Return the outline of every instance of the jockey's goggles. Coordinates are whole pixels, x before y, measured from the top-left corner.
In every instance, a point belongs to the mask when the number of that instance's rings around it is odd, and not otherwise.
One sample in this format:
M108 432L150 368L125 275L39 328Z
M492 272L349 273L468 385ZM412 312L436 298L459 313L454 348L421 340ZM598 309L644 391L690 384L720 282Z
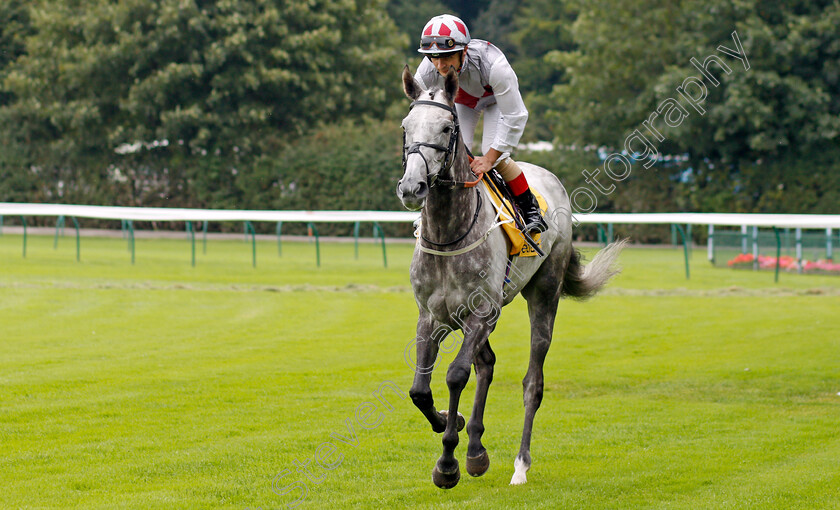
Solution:
M434 44L441 52L448 52L457 51L456 47L457 43L454 38L450 37L436 36L422 36L420 46L421 50L430 50Z

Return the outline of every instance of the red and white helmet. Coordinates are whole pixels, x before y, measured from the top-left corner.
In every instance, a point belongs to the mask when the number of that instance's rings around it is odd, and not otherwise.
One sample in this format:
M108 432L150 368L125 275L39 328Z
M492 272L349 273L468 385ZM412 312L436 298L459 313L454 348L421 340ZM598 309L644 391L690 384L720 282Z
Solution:
M470 35L465 23L457 17L447 14L433 17L425 26L421 35L421 42L417 52L432 55L436 54L449 53L464 49L470 41Z

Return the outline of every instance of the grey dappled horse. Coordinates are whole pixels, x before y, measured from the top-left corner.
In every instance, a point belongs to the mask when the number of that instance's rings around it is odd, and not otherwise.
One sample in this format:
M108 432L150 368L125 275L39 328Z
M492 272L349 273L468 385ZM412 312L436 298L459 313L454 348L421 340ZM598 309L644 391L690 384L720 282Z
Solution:
M611 269L624 242L613 243L598 253L585 270L571 244L572 228L569 198L558 178L541 167L518 162L531 186L540 191L548 203L548 230L542 234L541 245L545 257L515 257L513 267L508 268L509 241L496 225L496 210L479 187L468 187L475 178L470 169L467 153L460 136L453 100L458 89L458 75L452 70L446 75L444 89L423 90L406 67L403 72L404 93L414 102L402 124L405 132L404 174L397 187L397 195L408 210L421 210L421 228L410 269L410 278L419 312L417 328L415 377L409 394L437 434L442 432L443 452L433 470L433 481L439 488L453 488L460 479L459 466L454 454L465 419L458 412L460 396L470 376L471 365L475 366L477 385L472 413L466 426L469 439L466 461L467 472L474 477L486 473L490 459L481 441L484 409L496 359L488 340L502 308L521 292L527 302L531 327L530 363L523 382L525 411L524 428L511 484L523 484L531 464L530 444L533 419L543 397L543 364L549 348L559 299L563 296L584 299L593 296L618 271ZM450 395L448 410L437 412L430 388L431 372L437 362L441 342L457 329L463 332L461 347L445 376Z

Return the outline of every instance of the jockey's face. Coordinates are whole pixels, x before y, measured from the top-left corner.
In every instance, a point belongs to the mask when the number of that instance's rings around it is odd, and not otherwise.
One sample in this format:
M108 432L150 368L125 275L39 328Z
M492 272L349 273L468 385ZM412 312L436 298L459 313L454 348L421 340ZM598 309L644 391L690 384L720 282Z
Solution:
M429 57L431 61L440 74L445 76L450 67L454 67L459 72L463 61L463 51L456 52L436 57L433 56Z

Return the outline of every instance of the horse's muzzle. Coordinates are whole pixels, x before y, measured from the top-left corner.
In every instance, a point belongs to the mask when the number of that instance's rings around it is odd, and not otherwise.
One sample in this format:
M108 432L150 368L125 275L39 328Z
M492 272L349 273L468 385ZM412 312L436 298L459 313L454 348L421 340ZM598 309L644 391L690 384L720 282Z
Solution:
M429 185L424 181L417 181L413 183L407 183L400 179L396 191L398 197L406 208L410 210L420 210L424 205L429 192Z

